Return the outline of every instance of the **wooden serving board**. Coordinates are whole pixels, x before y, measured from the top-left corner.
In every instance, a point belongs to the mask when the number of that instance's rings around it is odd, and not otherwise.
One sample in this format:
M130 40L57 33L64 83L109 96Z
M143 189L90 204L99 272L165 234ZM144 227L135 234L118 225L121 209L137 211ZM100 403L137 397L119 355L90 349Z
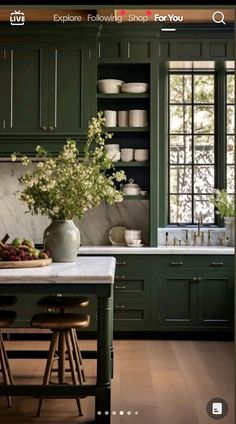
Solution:
M52 259L50 258L46 259L29 260L25 261L0 261L0 269L17 268L25 268L42 267L46 266L52 263Z

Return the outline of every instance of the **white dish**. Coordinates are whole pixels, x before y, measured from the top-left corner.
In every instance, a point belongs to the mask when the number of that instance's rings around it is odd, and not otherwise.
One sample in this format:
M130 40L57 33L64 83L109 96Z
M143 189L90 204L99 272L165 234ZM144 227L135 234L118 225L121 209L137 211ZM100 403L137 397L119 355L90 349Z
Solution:
M135 247L135 248L139 247L143 247L145 245L143 244L136 245L132 244L127 244L128 247Z
M126 93L146 93L148 90L149 85L147 83L139 82L134 82L130 83L123 83L120 88L121 92Z
M108 237L112 245L117 246L124 246L126 245L125 236L125 230L127 230L127 227L125 226L115 226L111 228L110 229L108 233Z
M97 80L98 90L100 93L111 94L116 94L120 92L120 87L124 82L125 81L114 79L101 79L103 80Z

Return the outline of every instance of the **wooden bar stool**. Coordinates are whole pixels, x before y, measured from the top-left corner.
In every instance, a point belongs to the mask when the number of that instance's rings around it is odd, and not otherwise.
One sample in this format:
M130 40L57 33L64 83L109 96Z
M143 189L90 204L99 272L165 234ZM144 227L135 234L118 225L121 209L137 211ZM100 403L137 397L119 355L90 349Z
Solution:
M16 311L8 311L4 309L0 309L0 356L1 372L3 377L3 381L4 385L13 385L13 380L7 355L2 334L1 329L10 326L14 321L16 317ZM0 308L3 308L13 306L17 301L17 296L0 295ZM9 407L12 407L11 397L7 395L7 402Z
M73 384L77 385L83 383L81 374L75 370L79 370L79 359L75 349L71 329L73 328L77 330L88 327L90 320L90 316L83 314L57 313L43 313L41 314L36 314L31 321L31 326L35 328L45 329L49 329L53 331L53 333L50 345L48 357L43 379L43 385L47 385L49 384L52 371L53 362L56 358L58 361L58 384L66 384L65 379L65 370L66 352L67 352ZM40 398L37 412L37 416L40 416L42 405L43 407L44 398ZM76 398L79 414L81 416L83 415L81 407L80 398ZM57 350L59 356L55 356Z
M89 304L89 299L85 297L77 296L72 297L70 296L64 296L57 294L59 295L54 295L46 296L40 299L37 303L38 306L46 308L47 312L53 312L58 311L61 313L65 313L69 309L84 307L87 307ZM82 357L78 341L76 329L72 328L71 331L71 337L73 341L73 351L77 351L73 354L75 355L76 353L79 359L79 364L78 375L82 375L82 378L84 382L86 381Z

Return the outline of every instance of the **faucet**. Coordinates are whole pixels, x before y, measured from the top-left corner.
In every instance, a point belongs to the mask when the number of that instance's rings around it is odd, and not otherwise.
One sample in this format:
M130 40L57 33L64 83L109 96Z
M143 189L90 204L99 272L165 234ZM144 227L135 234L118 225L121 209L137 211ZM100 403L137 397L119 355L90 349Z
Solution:
M198 218L198 231L196 232L194 232L194 246L196 246L197 238L200 238L201 240L201 246L203 245L204 239L204 233L205 232L201 231L201 225L203 225L203 217L201 212L200 211Z
M202 235L202 234L201 230L200 232L201 226L203 223L203 219L202 214L200 211L198 218L198 230L197 235L198 237Z

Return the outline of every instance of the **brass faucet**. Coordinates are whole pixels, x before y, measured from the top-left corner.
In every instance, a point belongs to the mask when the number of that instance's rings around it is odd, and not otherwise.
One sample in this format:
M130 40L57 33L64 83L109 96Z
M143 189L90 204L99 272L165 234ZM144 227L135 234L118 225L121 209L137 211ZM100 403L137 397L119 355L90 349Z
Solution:
M203 217L201 212L200 211L198 218L198 231L196 232L194 232L194 246L196 246L197 237L198 238L202 239L201 240L201 246L203 245L204 239L204 233L205 232L201 231L201 225L203 225Z

